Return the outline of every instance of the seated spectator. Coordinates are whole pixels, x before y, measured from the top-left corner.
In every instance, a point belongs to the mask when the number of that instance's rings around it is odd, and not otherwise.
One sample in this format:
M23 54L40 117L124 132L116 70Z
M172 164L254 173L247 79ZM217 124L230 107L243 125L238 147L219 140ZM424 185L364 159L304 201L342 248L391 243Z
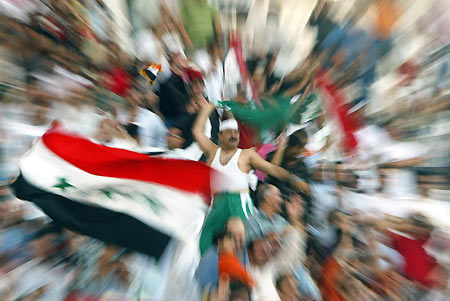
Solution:
M250 241L261 232L269 242L272 261L272 274L279 270L294 269L296 278L303 294L310 297L320 300L320 294L315 284L307 271L304 267L305 258L305 231L300 221L303 213L302 201L299 195L293 193L285 204L289 222L278 214L281 210L282 199L279 191L276 187L269 184L264 184L259 188L257 200L258 200L259 212L250 217L247 223L248 240Z
M275 186L268 184L262 184L258 189L257 196L258 208L258 212L249 218L246 225L246 230L250 239L252 235L261 231L264 233L275 232L279 235L284 232L289 223L284 218L279 215L283 201L280 195L280 190Z
M306 146L308 142L308 134L303 130L298 130L292 134L280 144L279 148L274 152L267 155L267 160L274 164L278 165L305 181L309 183L309 173L308 168L304 161L305 160L307 151ZM288 185L272 177L269 177L269 183L277 186L280 190L283 198L288 198L289 194L294 191ZM302 197L306 203L305 214L304 218L306 219L311 213L312 207L310 196L306 194L302 193Z
M150 147L161 149L166 149L167 145L166 135L167 133L167 129L163 121L159 115L149 109L150 105L155 102L156 95L153 92L149 91L145 94L141 94L142 101L138 102L138 110L135 123L138 127L139 140L143 148Z
M248 252L250 263L250 272L255 282L255 287L252 293L252 300L256 301L267 300L280 300L275 287L274 281L273 266L269 263L272 257L270 245L266 237L262 236L258 237L254 237L248 245Z
M231 266L225 267L232 262L232 266L237 265L240 269L244 269L239 261L234 260L235 257L234 252L236 251L234 237L232 233L228 232L226 228L215 236L213 242L213 246L205 253L200 262L194 277L197 279L202 295L210 295L213 291L217 291L219 283L220 270L224 274L226 274L230 279L229 270ZM219 259L222 255L222 265L221 267ZM248 281L248 276L245 277Z
M442 276L442 269L434 257L428 254L424 247L430 237L434 227L424 215L420 214L411 214L408 218L407 222L400 222L386 221L378 223L379 229L390 238L393 246L403 257L405 261L405 276L410 280L416 282L425 290L427 290L440 285ZM386 228L401 232L402 234L394 233Z
M195 277L199 283L201 291L203 292L208 289L217 289L219 282L219 254L225 251L232 251L233 254L236 254L239 259L239 264L245 265L249 263L245 247L245 229L242 220L236 217L230 218L225 226L224 230L216 235L213 241L213 246L205 253L200 262L196 272Z
M189 89L190 99L185 106L186 113L178 117L175 121L175 125L183 130L183 134L185 138L185 142L183 148L189 147L194 141L192 131L193 125L201 108L208 104L208 102L204 96L204 85L202 75L198 72L194 70L188 70L187 75L189 79ZM209 139L211 136L211 123L209 118L206 123L205 130L205 134Z
M176 53L171 56L169 61L172 74L168 80L161 84L158 93L157 93L160 98L159 109L165 119L166 125L169 127L175 123L175 120L179 118L185 114L185 108L189 101L189 93L183 78L185 70L187 66L187 61L181 53Z

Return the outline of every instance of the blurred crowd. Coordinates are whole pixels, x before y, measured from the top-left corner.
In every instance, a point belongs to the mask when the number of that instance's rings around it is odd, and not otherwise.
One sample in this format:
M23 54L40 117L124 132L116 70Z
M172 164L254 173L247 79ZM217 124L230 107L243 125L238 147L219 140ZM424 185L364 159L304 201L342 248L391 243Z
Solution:
M320 0L274 1L142 0L122 1L78 0L0 0L0 300L325 300L450 300L449 272L450 266L450 115L449 36L450 4L444 0L403 1L397 0L332 1ZM298 191L285 182L255 169L248 181L255 210L247 219L232 216L213 233L212 245L202 251L201 258L193 257L182 282L166 278L164 264L144 255L74 233L54 223L31 204L14 198L7 186L17 174L19 159L56 119L67 128L101 144L167 158L211 162L195 129L196 125L209 142L222 143L221 125L228 119L237 119L238 135L230 134L240 149L252 149L264 159L288 171L308 185ZM128 16L128 44L122 38L124 28L117 25L121 14ZM110 3L122 2L123 12Z

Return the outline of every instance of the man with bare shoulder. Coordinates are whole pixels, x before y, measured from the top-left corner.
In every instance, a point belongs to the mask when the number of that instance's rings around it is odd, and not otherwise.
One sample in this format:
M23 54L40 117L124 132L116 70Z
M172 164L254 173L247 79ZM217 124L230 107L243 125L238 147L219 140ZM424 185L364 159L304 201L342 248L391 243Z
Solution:
M249 174L251 170L256 169L260 170L271 176L290 183L293 188L299 191L309 193L309 185L304 181L278 166L264 160L253 150L249 149L238 149L239 137L238 125L235 119L229 119L222 122L219 129L219 137L220 146L212 142L209 138L204 135L204 125L207 118L215 109L214 105L209 104L201 110L194 124L193 131L193 135L200 147L207 157L206 163L221 173L221 179L213 189L214 196L212 207L204 223L200 240L200 250L202 255L206 252L211 245L214 234L220 231L230 217L239 217L245 221L255 210L249 194Z

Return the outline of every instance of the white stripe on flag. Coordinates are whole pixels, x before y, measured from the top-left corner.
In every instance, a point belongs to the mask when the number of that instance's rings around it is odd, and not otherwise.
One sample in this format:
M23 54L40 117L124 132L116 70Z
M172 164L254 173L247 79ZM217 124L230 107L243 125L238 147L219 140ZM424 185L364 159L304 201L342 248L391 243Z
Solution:
M31 184L41 189L81 203L98 206L114 211L123 213L134 217L164 233L179 239L187 240L192 238L192 222L203 218L207 208L200 195L194 194L158 184L154 184L140 181L92 175L82 170L62 159L48 149L39 139L30 151L25 154L20 163L20 167L23 177Z

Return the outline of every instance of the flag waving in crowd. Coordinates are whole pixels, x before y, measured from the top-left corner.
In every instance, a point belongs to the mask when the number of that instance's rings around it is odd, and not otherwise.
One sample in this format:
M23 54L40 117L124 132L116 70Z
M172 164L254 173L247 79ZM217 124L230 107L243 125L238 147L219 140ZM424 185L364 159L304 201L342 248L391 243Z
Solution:
M159 259L172 238L183 239L191 221L198 218L207 208L210 197L210 177L212 169L200 162L150 157L142 154L98 145L86 139L67 132L57 123L37 141L32 148L22 159L20 165L21 174L12 186L18 198L33 202L55 221L71 230L126 248L139 251Z

